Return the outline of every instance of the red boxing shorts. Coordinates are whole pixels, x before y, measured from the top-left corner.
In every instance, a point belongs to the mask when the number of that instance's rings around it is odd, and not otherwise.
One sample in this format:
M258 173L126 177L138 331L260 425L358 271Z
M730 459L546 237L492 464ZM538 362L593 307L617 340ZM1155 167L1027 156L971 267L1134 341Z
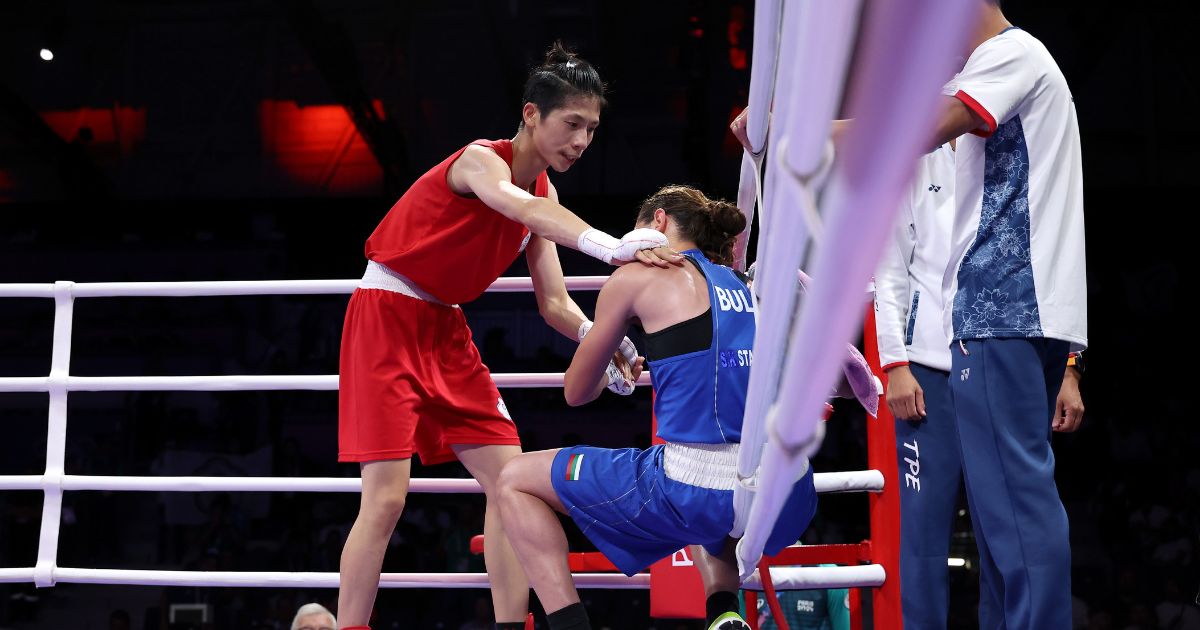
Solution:
M454 461L453 444L520 444L517 431L487 368L483 365L461 309L429 302L386 289L355 289L347 308L340 353L339 402L339 462L359 462L409 458L415 450L424 465Z

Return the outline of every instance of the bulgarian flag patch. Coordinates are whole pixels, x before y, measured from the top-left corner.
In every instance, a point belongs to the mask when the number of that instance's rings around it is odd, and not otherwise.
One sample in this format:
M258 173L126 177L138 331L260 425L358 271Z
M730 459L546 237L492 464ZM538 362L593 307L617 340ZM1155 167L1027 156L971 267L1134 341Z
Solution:
M570 456L566 468L566 480L571 481L578 480L580 476L581 464L585 454L577 453Z

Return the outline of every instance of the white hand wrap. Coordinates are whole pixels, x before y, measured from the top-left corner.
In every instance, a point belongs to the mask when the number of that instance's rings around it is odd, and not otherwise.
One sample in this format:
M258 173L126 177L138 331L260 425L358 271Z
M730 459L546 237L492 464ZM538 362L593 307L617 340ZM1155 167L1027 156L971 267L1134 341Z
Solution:
M626 234L619 240L605 233L594 228L590 228L580 235L578 242L578 249L582 252L610 264L615 260L625 262L633 261L637 252L641 250L668 246L668 241L662 233L649 228L642 228L636 229Z
M619 347L619 350L624 358L628 361L631 366L635 363L639 355L637 349L630 339L626 336L622 340ZM584 320L580 325L577 334L578 341L582 342L584 338L594 325L592 321L588 320Z
M608 389L620 395L631 395L636 387L636 382L626 379L623 372L611 360L605 372L608 379ZM630 366L634 365L638 356L636 346L625 336L620 345L619 350L624 358L628 361ZM577 334L580 343L593 326L593 322L584 319L579 328Z
M636 383L626 378L623 372L616 365L613 361L610 361L606 370L606 374L608 381L607 389L619 395L626 396L631 395L635 389Z

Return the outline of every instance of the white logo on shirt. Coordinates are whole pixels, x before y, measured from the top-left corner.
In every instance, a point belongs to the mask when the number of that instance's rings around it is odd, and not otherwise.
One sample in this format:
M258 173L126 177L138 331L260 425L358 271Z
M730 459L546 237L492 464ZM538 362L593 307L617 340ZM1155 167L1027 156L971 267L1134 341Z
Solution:
M757 312L751 300L746 296L744 291L739 289L735 290L724 289L720 287L714 286L714 290L719 302L719 309L722 311L746 312L750 313Z
M970 368L966 368L961 371L960 377L960 381L964 381L968 380L970 371Z
M501 396L497 403L497 410L507 419L511 422L512 420L511 416Z

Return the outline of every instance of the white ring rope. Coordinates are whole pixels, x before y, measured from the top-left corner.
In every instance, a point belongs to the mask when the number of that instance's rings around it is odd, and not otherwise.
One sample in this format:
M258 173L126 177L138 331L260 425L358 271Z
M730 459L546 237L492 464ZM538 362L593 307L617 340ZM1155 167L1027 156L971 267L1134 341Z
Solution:
M762 159L766 148L768 124L775 85L776 67L778 60L782 6L781 0L771 0L755 4L754 34L752 57L757 60L751 68L751 78L747 106L749 112L744 121L746 134L751 146L744 151L740 169L740 179L737 204L746 219L746 227L736 240L734 251L735 255L734 267L743 272L746 268L746 255L756 207L763 208ZM760 213L760 241L766 227L764 216Z
M270 572L135 570L74 568L58 567L53 570L54 583L75 583L215 587L305 587L338 588L338 572ZM487 573L382 573L379 586L389 588L489 588ZM625 589L649 589L649 574L638 574L631 578L622 574L604 573L578 573L573 575L578 586L586 588ZM15 569L0 569L0 582L30 582L33 574L33 569L19 568Z
M348 294L357 287L359 280L281 280L277 281L204 281L182 282L119 282L73 283L70 290L71 296L77 298L116 297L181 297L259 295ZM21 298L39 297L53 299L55 284L0 284L0 297ZM497 279L486 292L527 292L533 289L531 277L504 277ZM609 276L576 276L565 278L567 289L581 291L599 290Z
M338 574L334 572L267 572L136 570L73 568L59 567L53 569L53 583L112 584L211 587L283 587L338 588ZM771 567L773 585L779 590L880 586L885 578L884 568L878 565L840 566L838 567ZM379 586L385 588L464 588L487 589L489 585L487 573L382 573ZM650 573L641 573L630 577L617 573L573 573L576 587L604 589L650 589ZM0 570L0 583L29 582L33 580L34 568L5 568ZM757 572L742 585L749 590L762 590L761 580Z
M819 567L807 567L773 566L770 570L774 588L778 590L795 590L873 587L882 585L886 577L885 569L881 565L870 564L868 565ZM742 585L744 589L759 591L763 590L760 574L756 570Z
M52 377L0 377L0 392L45 392L60 386L65 391L242 391L299 390L332 391L338 389L338 375L226 375L222 376L118 376L96 377L67 376L56 379ZM501 388L563 387L563 373L508 373L492 375L493 381ZM648 373L643 373L637 383L644 385L651 384Z
M43 490L51 486L67 491L240 492L361 492L361 478L313 478L168 476L158 477L85 475L0 475L0 490ZM883 476L878 470L814 473L814 481L817 493L881 492L883 488ZM475 479L441 478L412 478L408 491L419 493L483 493Z
M48 377L0 377L0 392L48 392L49 406L46 474L0 476L0 490L37 490L45 493L36 567L0 569L0 582L33 582L41 588L60 582L117 584L274 587L305 586L337 588L338 573L300 572L209 572L65 568L56 566L63 491L241 491L360 492L361 478L158 477L69 475L64 472L67 417L67 393L73 391L192 391L337 390L337 375L118 376L88 377L69 375L74 298L81 297L171 297L257 295L342 294L353 292L358 280L317 280L313 281L274 281L107 283L0 284L0 298L53 298L56 302L51 367ZM779 588L871 586L883 583L883 567L872 565L849 567L815 567L771 569ZM402 588L489 588L487 574L413 574L383 574L380 586ZM814 474L817 492L882 491L883 474L875 470ZM649 574L635 575L576 573L575 582L583 588L649 589ZM499 388L562 387L563 373L514 373L492 375ZM409 491L436 493L478 493L482 490L474 479L425 479L412 479ZM494 292L532 291L530 277L499 278L488 290ZM565 278L570 290L598 290L608 278L603 276ZM648 375L643 374L640 383L649 383Z

